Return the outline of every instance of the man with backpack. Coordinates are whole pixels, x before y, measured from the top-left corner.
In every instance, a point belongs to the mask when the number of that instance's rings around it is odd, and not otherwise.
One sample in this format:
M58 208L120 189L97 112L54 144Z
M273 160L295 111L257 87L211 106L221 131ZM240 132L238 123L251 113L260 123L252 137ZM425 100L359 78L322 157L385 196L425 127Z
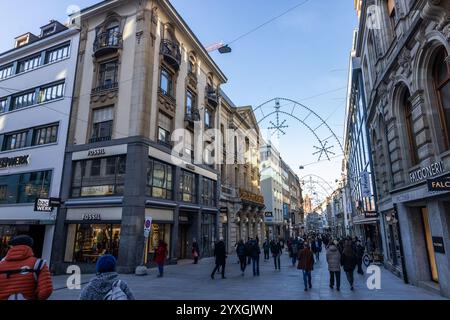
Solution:
M35 258L33 252L32 247L34 242L32 238L25 235L14 237L8 244L10 247L4 259L0 263L0 300L47 300L53 291L53 286L49 270L45 260Z
M80 300L135 300L133 293L130 290L126 282L119 279L119 275L116 271L116 260L114 256L108 254L99 258L96 265L96 270L97 274L82 291L80 295Z

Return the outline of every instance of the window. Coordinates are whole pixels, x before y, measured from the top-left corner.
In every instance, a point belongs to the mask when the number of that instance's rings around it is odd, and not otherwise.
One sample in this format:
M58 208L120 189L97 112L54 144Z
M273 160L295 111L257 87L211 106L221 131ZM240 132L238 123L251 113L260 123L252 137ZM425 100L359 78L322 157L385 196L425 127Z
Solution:
M215 194L216 196L216 189L215 191L216 184L213 180L203 177L202 180L202 204L206 206L215 207L216 205L216 199Z
M158 125L158 141L159 143L170 147L171 145L172 120L173 119L161 112L159 112Z
M52 172L50 171L40 171L38 172L24 173L20 174L0 176L0 204L30 203L34 202L36 198L41 197L47 198L49 194Z
M163 199L172 200L173 196L172 189L173 191L173 171L172 166L163 163L155 160L150 160L149 163L147 177L147 195L151 197Z
M46 64L56 62L68 57L69 56L70 48L70 44L65 44L65 45L52 49L50 49L46 52L45 61Z
M117 46L119 43L119 27L118 22L114 22L110 23L106 31L107 35L107 42L108 46Z
M195 174L186 171L182 171L180 178L180 200L184 202L195 203L197 202L196 189L196 179Z
M58 99L63 97L64 93L64 83L58 83L60 84L55 84L47 87L41 88L39 92L39 103L49 102L50 101Z
M26 107L35 104L35 98L36 94L34 90L29 92L25 93L18 94L20 95L13 96L11 110L14 110Z
M28 131L23 131L14 133L6 135L5 134L4 140L4 144L2 150L2 151L19 149L27 146L27 139Z
M183 155L187 161L189 161L193 163L195 158L194 147L194 133L188 130L184 130L184 155Z
M50 35L55 32L56 28L56 26L54 25L49 27L48 27L42 30L42 37L46 37Z
M110 140L112 136L113 127L114 107L107 107L93 110L93 126L91 143Z
M193 110L195 107L195 95L189 90L187 90L186 95L186 115L192 115Z
M162 68L161 70L160 79L160 89L161 91L164 95L173 96L172 86L173 86L172 80L172 76L166 69Z
M7 99L0 99L0 114L8 111L7 108Z
M32 144L34 146L38 145L42 145L51 143L55 143L57 140L58 129L59 125L57 124L56 124L44 127L35 129L33 133L33 137Z
M448 55L444 47L439 50L434 67L434 84L438 100L439 111L440 117L443 136L444 136L446 149L450 149L450 131L449 133L450 125L450 69L448 64L446 61Z
M412 105L410 101L409 100L410 96L408 91L404 95L403 99L403 103L405 110L405 114L406 126L409 143L409 149L411 160L411 162L413 166L417 164L418 164L419 159L417 146L414 132L413 128L412 109Z
M41 64L41 54L39 54L25 59L18 62L18 69L17 73L20 73L28 71L36 68L40 66Z
M117 85L118 77L118 60L108 62L100 64L99 78L99 82L98 86L101 88L108 89L106 88L111 88Z
M11 76L13 72L13 65L7 65L9 66L1 67L0 70L0 80L6 79L7 78Z
M211 110L207 109L205 109L205 127L208 128L212 128L214 127L214 123L213 114Z
M81 197L104 196L123 195L124 181L124 176L126 172L126 156L124 155L112 157L84 160L74 162L73 176L72 181L72 197Z

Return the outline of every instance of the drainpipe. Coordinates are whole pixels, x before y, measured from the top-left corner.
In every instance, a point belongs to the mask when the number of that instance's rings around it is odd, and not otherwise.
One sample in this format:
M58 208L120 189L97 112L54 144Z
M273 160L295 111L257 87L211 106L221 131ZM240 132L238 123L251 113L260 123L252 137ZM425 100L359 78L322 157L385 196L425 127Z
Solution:
M395 218L397 221L397 230L399 238L400 251L402 268L403 279L406 284L408 284L409 283L407 274L406 265L404 257L404 252L403 247L402 236L400 228L400 223L399 219L398 214L397 204L394 204L394 214Z

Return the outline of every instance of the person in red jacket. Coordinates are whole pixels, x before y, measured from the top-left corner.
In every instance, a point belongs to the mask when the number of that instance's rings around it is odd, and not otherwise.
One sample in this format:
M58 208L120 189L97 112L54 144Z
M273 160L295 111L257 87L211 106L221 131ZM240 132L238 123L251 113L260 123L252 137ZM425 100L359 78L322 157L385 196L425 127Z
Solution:
M47 300L53 291L53 286L50 273L45 261L40 259L35 258L32 250L33 240L30 236L22 235L14 238L8 243L10 247L4 259L0 263L0 300L16 299L37 300Z
M155 262L157 263L158 267L159 273L158 277L163 277L164 270L164 266L167 254L167 244L162 240L160 240L159 243L158 247L155 252Z

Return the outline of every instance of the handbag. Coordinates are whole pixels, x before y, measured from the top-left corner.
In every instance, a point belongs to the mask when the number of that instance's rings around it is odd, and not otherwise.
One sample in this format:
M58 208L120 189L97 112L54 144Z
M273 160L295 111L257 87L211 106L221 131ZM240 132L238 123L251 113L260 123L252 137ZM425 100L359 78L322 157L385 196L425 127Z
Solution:
M197 258L198 257L198 253L199 252L195 251L193 253L194 258Z

